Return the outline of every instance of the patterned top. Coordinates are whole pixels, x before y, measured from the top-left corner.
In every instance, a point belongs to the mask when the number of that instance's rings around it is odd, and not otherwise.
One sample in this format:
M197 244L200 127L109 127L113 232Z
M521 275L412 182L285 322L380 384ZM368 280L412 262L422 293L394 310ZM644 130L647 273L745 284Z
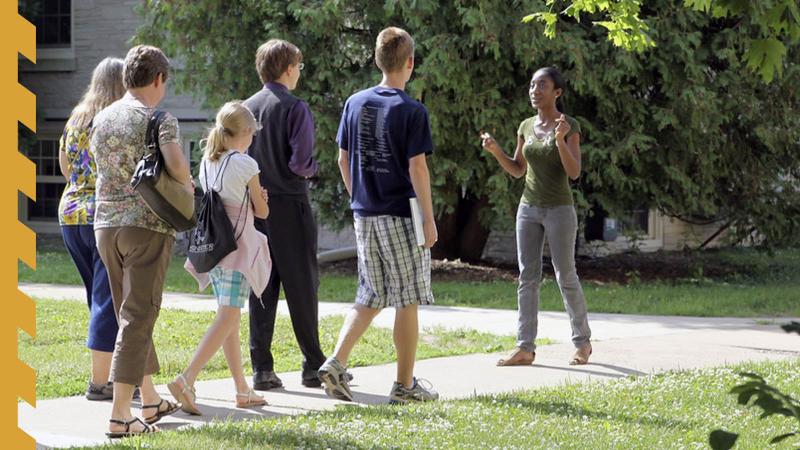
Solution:
M139 194L135 192L129 183L138 162L145 152L145 137L148 121L154 109L144 105L128 93L122 98L101 111L95 118L91 143L91 149L97 165L97 192L94 228L127 227L138 227L175 237L175 230L151 211ZM168 112L160 128L159 142L162 147L170 143L180 144L178 120Z
M94 222L95 206L96 167L94 159L89 151L91 128L82 128L71 126L68 121L60 140L60 151L65 153L70 167L70 175L59 204L58 217L60 225L90 225Z

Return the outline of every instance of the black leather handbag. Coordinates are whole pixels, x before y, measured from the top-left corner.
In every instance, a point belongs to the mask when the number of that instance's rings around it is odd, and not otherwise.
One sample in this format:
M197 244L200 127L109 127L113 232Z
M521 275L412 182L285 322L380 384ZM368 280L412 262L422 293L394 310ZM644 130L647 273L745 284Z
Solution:
M163 111L155 110L148 122L145 140L146 151L136 166L130 183L134 189L143 199L151 211L177 231L186 231L192 228L196 223L194 195L168 173L159 144L159 129L166 115Z
M206 172L205 183L205 191L200 201L199 212L197 216L197 226L190 232L187 256L197 273L204 273L210 271L226 256L238 248L236 243L241 235L235 237L235 232L249 196L249 189L246 190L235 226L231 223L218 192L213 189L219 179L220 191L224 180L224 172L233 154L229 154L223 161L212 185L208 186L208 172L204 161L202 168Z

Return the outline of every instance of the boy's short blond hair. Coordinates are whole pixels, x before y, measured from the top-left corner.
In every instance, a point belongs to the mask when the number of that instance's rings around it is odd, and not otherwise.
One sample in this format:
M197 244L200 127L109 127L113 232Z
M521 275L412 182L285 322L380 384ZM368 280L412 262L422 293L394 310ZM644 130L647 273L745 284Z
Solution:
M380 32L376 40L375 59L377 66L385 73L393 73L401 70L408 59L413 57L415 45L413 39L408 32L400 28L394 27L388 27Z
M279 39L271 39L259 47L256 53L256 66L257 72L262 83L268 83L280 78L290 65L299 64L302 60L302 54L298 47L287 41Z

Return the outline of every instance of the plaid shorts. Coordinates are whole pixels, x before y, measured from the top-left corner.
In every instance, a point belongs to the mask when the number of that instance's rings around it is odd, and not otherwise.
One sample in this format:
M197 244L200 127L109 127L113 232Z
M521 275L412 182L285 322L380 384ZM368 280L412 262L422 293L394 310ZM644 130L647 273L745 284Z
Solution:
M240 272L218 267L214 267L209 273L212 283L212 288L220 306L226 306L243 308L249 299L251 288L244 275Z
M416 241L411 218L388 216L362 217L354 216L357 247L359 282L356 298L357 304L377 309L388 307L400 308L414 304L423 305L432 304L434 300L431 288L431 263L430 250L416 245Z

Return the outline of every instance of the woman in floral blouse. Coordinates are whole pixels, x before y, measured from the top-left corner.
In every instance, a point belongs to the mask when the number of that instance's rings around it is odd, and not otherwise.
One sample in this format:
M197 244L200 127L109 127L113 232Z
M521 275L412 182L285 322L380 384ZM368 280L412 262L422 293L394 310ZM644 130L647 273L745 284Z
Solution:
M94 69L91 82L81 101L72 112L60 141L59 163L62 173L68 181L59 204L59 221L64 241L85 285L90 316L87 345L92 354L92 373L86 394L88 400L107 400L112 398L112 384L108 382L111 360L118 328L106 269L97 250L93 228L95 209L96 164L89 148L93 119L98 112L123 96L125 92L122 75L123 61L117 58L106 58Z
M129 50L124 62L123 79L127 92L121 99L108 106L95 117L90 146L97 168L96 206L94 226L98 250L107 269L114 307L120 322L109 377L114 384L114 395L107 436L113 438L160 431L153 424L179 410L180 406L161 397L153 384L152 375L159 371L159 363L152 333L160 313L163 289L177 231L151 211L139 193L133 190L130 181L137 164L146 151L145 136L149 121L166 94L166 84L170 69L169 60L160 49L146 45L138 45ZM182 150L178 120L166 111L158 131L158 143L166 174L178 181L188 193L193 193L189 163ZM141 417L135 417L131 409L135 386L141 387Z

